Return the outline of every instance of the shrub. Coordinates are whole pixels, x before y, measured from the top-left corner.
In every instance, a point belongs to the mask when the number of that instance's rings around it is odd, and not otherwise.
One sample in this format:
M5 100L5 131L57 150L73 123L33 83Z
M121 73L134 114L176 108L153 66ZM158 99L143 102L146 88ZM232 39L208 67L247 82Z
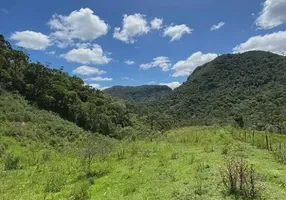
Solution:
M85 200L89 199L88 188L89 190L89 184L86 182L85 182L78 185L77 185L73 188L70 200Z
M195 194L200 196L204 194L205 192L206 194L206 190L204 189L203 188L202 180L197 180L195 184L194 193Z
M189 162L190 166L191 165L195 162L195 155L193 154L191 154Z
M174 160L178 159L179 155L178 153L174 152L173 154L172 152L171 159Z
M7 145L2 143L0 143L0 157L4 154L7 148Z
M227 155L228 153L228 151L230 147L228 145L224 145L226 146L223 146L221 153L223 155Z
M95 157L103 158L108 155L108 154L110 150L110 142L106 139L101 138L96 135L91 135L84 139L82 146L83 144L83 150L82 148L81 154L85 167L87 167L87 171L91 171L91 167L94 161Z
M14 170L18 168L19 164L19 160L20 160L18 156L13 155L12 153L8 153L4 159L4 170Z
M91 185L95 184L94 183L94 179L96 178L100 178L108 174L109 172L109 170L107 169L98 169L96 170L86 171L86 177Z
M134 156L138 154L138 147L134 145L131 147L131 156Z
M51 156L51 152L47 151L46 151L42 153L42 160L45 162L49 160Z
M125 128L118 129L116 133L115 134L115 138L120 140L128 138L133 141L136 140L136 132L134 128L130 127L123 127Z
M253 165L250 165L240 158L241 159L232 159L226 162L226 164L223 168L221 172L223 183L229 193L230 194L238 196L244 199L254 199L257 195L256 179L254 170Z
M117 151L117 160L121 160L125 159L125 150L123 149L121 149Z
M64 184L64 182L63 177L62 177L58 175L52 174L47 180L44 190L46 192L56 193L61 191L62 187Z

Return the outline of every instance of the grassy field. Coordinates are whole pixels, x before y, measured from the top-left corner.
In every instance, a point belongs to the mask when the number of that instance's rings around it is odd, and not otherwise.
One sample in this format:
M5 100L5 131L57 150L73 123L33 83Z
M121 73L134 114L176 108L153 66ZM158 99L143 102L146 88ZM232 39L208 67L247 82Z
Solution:
M222 182L221 170L224 168L226 160L234 157L241 158L251 164L256 172L256 176L258 192L257 199L285 199L286 193L286 166L275 157L272 152L266 149L260 149L248 143L239 141L233 134L237 131L229 128L201 127L188 127L170 131L161 137L153 140L123 141L111 140L111 152L105 156L98 156L93 160L91 169L94 173L92 177L87 178L85 174L86 169L81 157L81 152L77 147L76 143L65 145L61 148L52 148L48 145L32 141L25 143L18 141L13 137L1 136L1 145L5 147L5 152L1 155L0 172L0 200L6 200L57 199L76 200L91 199L95 200L102 199L128 199L132 200L163 199L185 200L192 199L235 199L235 197L229 194ZM19 159L17 168L12 170L4 170L8 155Z

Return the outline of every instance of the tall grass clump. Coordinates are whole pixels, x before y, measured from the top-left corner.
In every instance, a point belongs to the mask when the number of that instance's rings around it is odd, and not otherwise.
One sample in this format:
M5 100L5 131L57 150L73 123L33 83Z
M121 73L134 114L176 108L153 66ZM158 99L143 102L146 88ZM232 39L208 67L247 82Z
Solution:
M14 170L18 169L19 165L19 161L20 161L19 157L12 154L13 153L8 153L4 158L4 170Z
M48 177L47 181L44 187L44 192L49 193L55 193L60 192L63 187L65 183L65 182L64 178L60 175L56 174L51 174L50 177Z
M88 200L90 197L88 193L88 190L90 186L88 182L84 182L78 185L75 185L72 191L71 197L68 199L73 200Z
M257 196L257 182L255 172L253 165L249 165L247 162L240 158L234 158L229 160L228 160L222 168L221 172L222 178L223 183L229 194L234 195L243 199L255 199Z

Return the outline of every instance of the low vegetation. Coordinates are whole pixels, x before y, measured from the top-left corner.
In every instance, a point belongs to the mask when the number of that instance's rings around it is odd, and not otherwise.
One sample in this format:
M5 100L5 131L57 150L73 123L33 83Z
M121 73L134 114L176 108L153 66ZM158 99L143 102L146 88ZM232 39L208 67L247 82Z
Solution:
M11 128L10 123L2 123L0 141L4 149L1 157L0 168L0 198L4 200L19 199L80 199L142 199L197 199L282 199L286 194L286 165L278 161L270 150L257 148L246 142L238 140L237 135L242 135L241 130L232 128L198 127L183 128L170 131L163 135L150 138L140 139L127 138L120 141L110 138L103 137L99 135L93 136L72 124L59 118L51 113L44 111L39 111L35 114L35 118L44 114L46 121L55 119L53 128L62 123L81 131L80 135L71 141L63 135L52 135L53 129L41 130L46 127L45 122L29 122L16 128L17 132L17 137L4 134ZM55 141L60 140L60 144L56 143L44 142L39 138L31 137L28 132L32 131L39 134L46 134ZM10 169L6 167L7 156L14 163ZM285 139L277 134L283 144ZM62 132L69 131L63 127ZM246 134L252 134L249 130Z
M135 87L129 86L115 86L104 90L104 91L112 96L137 104L137 106L140 106L140 103L146 103L146 101L150 101L151 100L165 95L173 91L172 90L172 89L167 86L157 85L145 85L141 86L133 86Z
M132 125L130 113L127 107L123 102L115 100L109 96L102 92L84 84L83 80L75 76L70 76L61 69L52 69L47 65L45 66L40 63L31 63L27 54L22 51L12 49L10 44L0 34L0 90L4 90L18 93L24 97L31 103L43 109L57 113L63 118L72 122L73 122L87 131L96 132L106 135L114 135L117 129Z
M28 200L32 199L55 200L105 200L171 199L175 200L206 199L218 200L245 199L264 199L283 200L286 195L286 155L285 116L285 57L263 52L251 52L243 54L220 56L212 62L198 68L181 87L173 91L164 86L146 86L134 88L114 88L107 91L123 95L123 100L116 99L103 92L84 85L80 78L68 75L63 69L52 69L39 63L30 63L27 55L23 51L12 49L9 43L0 34L0 200Z

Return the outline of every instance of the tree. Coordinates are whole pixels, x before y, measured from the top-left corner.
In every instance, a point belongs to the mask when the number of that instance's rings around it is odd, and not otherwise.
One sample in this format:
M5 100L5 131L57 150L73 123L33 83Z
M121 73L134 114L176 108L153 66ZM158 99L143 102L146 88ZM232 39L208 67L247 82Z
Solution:
M110 149L110 146L107 140L105 139L103 139L98 136L91 135L85 139L83 143L83 148L82 155L83 153L83 158L84 164L85 162L87 176L90 176L92 173L91 167L93 163L96 156L100 157L104 157L105 156L109 153Z
M242 116L238 116L234 117L234 119L236 123L240 128L244 128L244 120Z
M97 132L111 136L118 128L131 125L129 113L131 111L126 107L124 103L114 99L102 92L91 87L84 85L84 81L78 77L74 76L70 76L65 71L64 73L63 68L55 69L48 65L44 65L38 62L34 63L29 62L29 56L22 50L13 50L8 41L7 42L1 34L0 37L0 88L12 92L18 92L31 103L43 109L57 113L63 118L73 122L88 131Z

